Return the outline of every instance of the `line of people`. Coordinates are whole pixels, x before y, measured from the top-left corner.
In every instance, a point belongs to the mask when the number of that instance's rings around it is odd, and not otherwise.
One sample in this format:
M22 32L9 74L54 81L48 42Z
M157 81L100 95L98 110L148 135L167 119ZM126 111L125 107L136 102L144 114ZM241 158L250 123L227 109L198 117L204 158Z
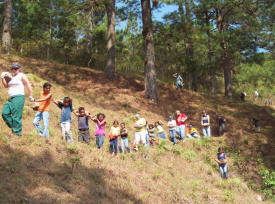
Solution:
M2 117L3 119L11 130L13 135L22 136L22 115L25 98L24 88L27 88L30 102L34 102L33 108L36 112L33 123L39 135L47 139L50 137L49 128L49 109L52 98L51 88L51 84L47 82L43 84L43 90L40 94L38 99L34 99L32 95L32 87L26 75L21 72L21 66L17 63L12 65L12 75L7 72L3 72L1 75L2 82L5 88L8 88L9 99L2 108ZM74 110L72 103L72 99L68 97L64 97L63 99L55 100L54 104L61 110L60 123L63 140L70 142L73 142L73 137L70 129L72 121L71 113L72 113L77 117L78 123L78 141L89 144L91 141L89 126L89 119L95 123L95 129L96 145L100 150L104 144L106 122L104 113L99 113L93 116L86 111L84 107L79 107L78 110ZM154 144L160 139L166 139L166 135L164 130L162 121L157 121L153 124L148 124L148 122L138 114L135 115L135 131L133 144L135 149L137 152L140 144L149 147ZM176 135L178 135L180 140L184 141L186 136L192 138L199 138L200 136L197 130L191 124L190 123L186 129L186 120L189 118L184 114L177 110L175 116L175 120L171 114L167 123L169 131L169 137L173 144L177 145ZM115 120L110 129L108 135L110 146L110 152L115 156L118 152L118 138L120 137L121 150L123 153L130 150L128 139L128 131L125 123L119 123L119 121ZM202 130L204 137L211 137L210 122L210 116L205 113L207 112L203 110L201 120ZM218 164L220 165L225 163L221 162L225 159L221 156L217 156ZM219 118L219 122L224 123L223 118ZM43 122L43 129L40 125L41 119ZM220 149L218 155L224 153ZM155 132L157 132L157 139L155 136Z

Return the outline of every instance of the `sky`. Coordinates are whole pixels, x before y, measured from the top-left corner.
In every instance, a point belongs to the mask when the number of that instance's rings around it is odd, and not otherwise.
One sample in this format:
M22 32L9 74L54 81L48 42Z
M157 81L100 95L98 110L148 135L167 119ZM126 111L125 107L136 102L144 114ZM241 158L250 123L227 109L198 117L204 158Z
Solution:
M161 21L159 22L163 21L163 16L165 16L165 15L174 11L178 9L179 8L175 5L171 5L163 4L162 5L160 8L156 9L153 10L152 15L152 19L155 21ZM118 30L119 29L124 29L127 25L127 21L120 21L122 22L118 22L116 26ZM117 5L117 7L123 6L121 5L120 5L121 3ZM140 21L139 23L141 23L141 18Z

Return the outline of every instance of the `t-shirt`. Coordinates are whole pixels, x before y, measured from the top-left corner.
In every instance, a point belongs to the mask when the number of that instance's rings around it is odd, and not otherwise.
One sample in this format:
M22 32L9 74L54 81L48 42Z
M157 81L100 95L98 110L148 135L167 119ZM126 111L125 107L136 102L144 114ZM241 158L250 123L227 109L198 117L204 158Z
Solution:
M39 102L39 104L38 111L41 112L48 112L49 110L50 103L51 99L51 97L49 98L45 101ZM45 94L42 92L41 91L39 99L43 99L47 97L50 93L49 94Z
M127 132L126 134L127 130L125 127L124 129L120 129L120 132L121 138L125 138L128 137L128 133Z
M176 78L176 81L177 85L182 85L182 78L179 74Z
M150 137L154 137L155 133L154 130L155 132L155 128L150 128L152 129L148 129L148 132Z
M89 122L89 117L85 116L79 116L78 119L78 129L89 129L88 120Z
M103 122L100 126L97 120L96 122L95 135L96 136L101 135L105 135L105 131L104 130L106 123L106 122L104 119Z
M217 153L218 160L221 161L225 160L226 156L226 153L224 152L220 155L221 154ZM220 164L220 166L224 166L226 164Z
M157 128L157 132L160 133L165 131L163 129L162 126L158 125Z
M209 115L205 115L207 116L202 116L202 123L204 124L206 124L210 123L209 119Z
M18 73L17 75L12 77L11 81L9 81L8 86L8 95L11 97L18 95L24 95L24 85L22 79L22 77L25 75L22 73Z
M60 123L65 122L72 122L71 117L71 113L73 110L72 104L66 107L65 108L63 104L59 104L58 106L61 110L61 116Z
M187 116L185 114L181 113L181 114L176 116L176 120L177 126L186 125L186 123L181 121L183 120L182 119L186 118Z
M170 130L176 130L176 127L177 125L175 120L170 120L172 121L168 121L168 126ZM170 126L174 126L175 127L170 127Z
M136 130L137 132L144 131L146 127L145 128L146 124L146 120L144 118L140 118L140 119L136 121L136 126L140 128L136 128Z
M114 136L119 136L120 134L120 127L116 127L112 126L110 132L111 135Z
M188 134L197 133L197 132L196 128L192 128L194 127L190 128L187 128L186 134L187 133Z
M220 126L225 124L225 119L221 117L220 117L218 121L219 125Z

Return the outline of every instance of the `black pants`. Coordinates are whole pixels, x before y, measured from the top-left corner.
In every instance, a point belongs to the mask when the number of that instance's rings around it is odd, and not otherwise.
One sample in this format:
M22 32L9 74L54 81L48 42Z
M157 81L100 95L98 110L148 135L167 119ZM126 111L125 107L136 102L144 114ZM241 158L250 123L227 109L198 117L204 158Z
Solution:
M90 140L91 140L90 136L89 129L80 129L78 133L78 142L84 142L88 144L90 144Z

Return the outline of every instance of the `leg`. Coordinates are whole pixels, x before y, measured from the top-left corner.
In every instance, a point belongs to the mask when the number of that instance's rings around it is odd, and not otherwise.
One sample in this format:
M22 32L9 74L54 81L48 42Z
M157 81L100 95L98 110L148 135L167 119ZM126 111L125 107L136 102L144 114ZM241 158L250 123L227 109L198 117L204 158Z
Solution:
M146 132L146 143L147 147L150 147L149 136L148 132L147 134Z
M40 121L43 117L43 121L44 119L42 113L43 112L37 112L34 119L33 124L35 127L40 137L41 135L42 137L43 131L40 125Z
M138 150L138 144L139 144L141 139L140 136L140 132L135 132L135 139L134 143L135 147L135 150Z
M117 136L114 140L114 146L115 154L119 153L118 152L118 138Z
M203 134L204 135L202 136L207 137L207 134L206 127L204 127L202 128Z
M181 135L180 126L177 126L176 129L176 133L179 137L181 140Z
M125 153L125 148L124 150L125 142L125 138L121 138L121 147L122 153Z
M99 147L100 149L103 145L104 141L104 135L99 135Z
M223 166L219 166L221 177L222 178L224 178L224 171Z
M207 134L210 139L211 136L211 129L209 125L207 128Z
M65 123L62 123L60 124L62 133L63 140L67 140L66 134L66 130Z
M146 145L146 131L141 131L140 133L140 137L141 141L144 146Z
M44 127L43 136L46 136L44 137L49 138L49 112L43 112L42 115L43 119L43 123Z
M100 135L96 136L96 144L98 147L99 148L100 148L99 144L99 140L100 140L99 136Z
M65 122L65 133L67 136L67 138L68 142L72 143L73 141L72 132L71 134L70 127L70 122Z
M84 131L80 130L78 132L78 142L83 142L84 140L83 136L83 132Z
M228 178L228 174L227 165L226 163L223 169L224 171L224 176L227 180Z
M176 146L176 130L172 130L171 133L174 146L175 144Z
M181 140L184 140L185 138L185 125L181 125L180 128Z
M108 141L110 142L110 151L112 154L114 150L113 149L113 140Z
M90 133L89 129L87 130L85 130L84 137L83 139L85 143L90 144L91 136L90 138Z
M130 150L128 143L128 138L126 138L125 137L124 144L127 149L127 150L129 154Z
M5 104L4 105L2 109L2 117L5 122L9 128L12 128L13 123L12 114L11 116L12 112L12 105L9 101Z
M222 125L219 125L219 129L218 136L222 136L223 130L223 129Z
M17 96L11 99L11 101L13 104L14 110L12 110L12 116L13 120L12 131L18 135L18 136L22 136L22 116L24 104L24 96L22 95L23 96L19 95L21 96Z

